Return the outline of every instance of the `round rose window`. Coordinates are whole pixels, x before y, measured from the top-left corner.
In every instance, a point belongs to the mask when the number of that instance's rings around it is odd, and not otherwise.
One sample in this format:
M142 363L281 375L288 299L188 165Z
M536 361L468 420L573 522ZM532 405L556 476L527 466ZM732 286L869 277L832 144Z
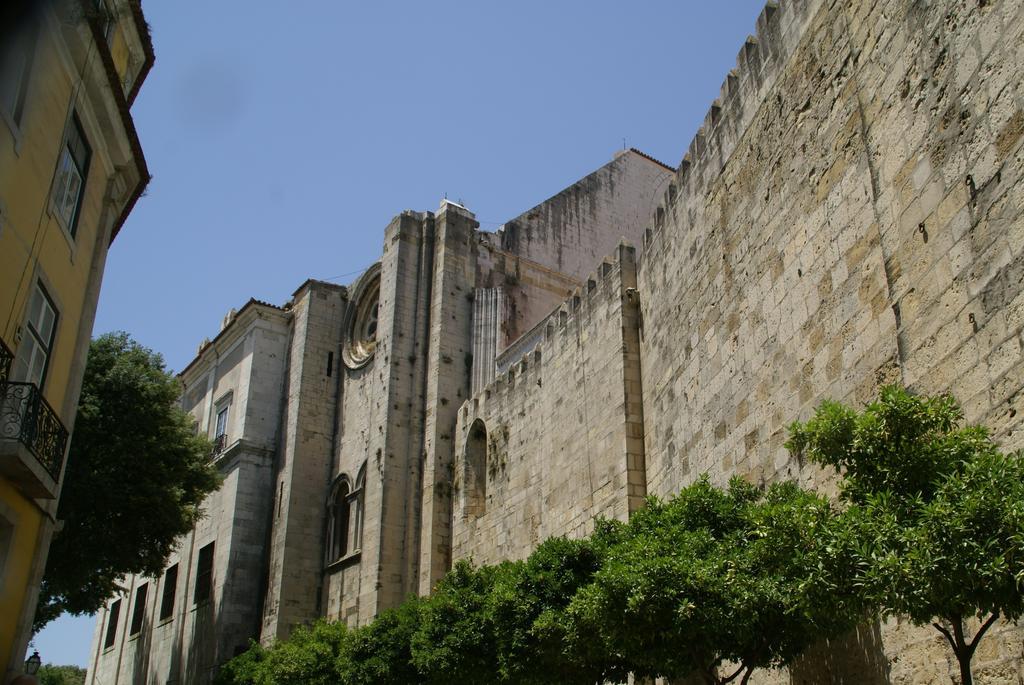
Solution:
M347 325L348 339L343 349L343 358L347 366L354 369L359 368L367 363L372 358L377 344L380 278L380 268L379 264L367 270L357 282L351 292L350 306Z

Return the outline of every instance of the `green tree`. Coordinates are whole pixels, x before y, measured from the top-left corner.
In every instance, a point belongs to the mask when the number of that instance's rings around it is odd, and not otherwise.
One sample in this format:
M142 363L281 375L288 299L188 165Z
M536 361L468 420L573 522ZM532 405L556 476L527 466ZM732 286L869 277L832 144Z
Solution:
M271 682L269 678L269 667L267 663L267 657L268 651L256 642L251 642L248 650L230 660L219 669L214 680L214 685L264 685Z
M733 479L727 492L713 487L705 476L666 503L653 498L626 523L603 522L596 533L596 543L607 547L604 562L591 583L576 594L569 607L577 639L590 643L595 654L621 654L625 667L639 676L675 678L699 677L709 684L725 684L740 677L745 683L755 669L782 666L822 636L853 626L855 617L839 611L830 601L817 605L808 603L803 592L810 569L816 568L817 539L834 518L827 500L789 484L773 485L766 494L740 479Z
M320 620L309 626L300 626L294 630L288 640L276 643L273 648L267 651L264 663L265 676L256 685L271 685L277 683L302 683L306 685L334 685L339 682L337 659L346 647L350 635L344 623L337 622L333 623Z
M412 660L426 683L477 682L495 682L499 679L493 621L488 617L487 606L497 576L506 571L507 565L475 567L467 561L459 561L437 585L433 593L423 606L418 629L412 637Z
M884 615L905 614L917 625L931 624L944 636L959 662L961 685L972 684L971 660L982 637L1000 616L1015 621L1024 613L1024 458L1021 453L1003 454L982 426L964 426L962 411L950 396L916 397L900 387L883 387L878 400L859 413L836 402L823 403L809 422L793 424L788 447L818 463L831 466L842 472L841 491L849 506L830 546L869 601L876 602ZM968 620L975 616L981 623L973 637L968 636Z
M218 487L221 478L210 460L210 441L195 434L193 420L177 406L180 384L166 370L161 356L135 342L125 332L103 335L91 342L58 512L64 527L53 537L34 624L37 630L64 611L79 614L95 612L116 591L118 578L131 573L159 574L177 537L189 531L201 515L200 505L204 497Z
M36 675L40 685L84 685L86 676L86 670L80 667L71 665L42 665Z
M414 635L419 630L425 605L429 600L416 597L411 597L397 608L384 611L370 623L354 631L339 655L336 664L340 682L350 685L375 685L379 683L407 683L411 685L424 681L413 662L412 645Z
M338 660L348 647L353 635L343 623L321 620L309 625L298 626L287 640L276 641L270 648L264 648L255 642L251 643L248 650L221 667L214 681L216 685L275 685L281 683L301 683L305 685L333 685L339 682ZM340 680L347 683L352 681Z
M571 623L566 620L566 609L576 592L591 581L601 565L601 554L589 539L576 540L557 537L546 540L525 561L506 565L503 573L497 575L485 608L494 632L499 681L528 685L538 685L552 682L587 685L608 680L625 680L626 674L613 654L598 654L593 651L590 641L573 638Z

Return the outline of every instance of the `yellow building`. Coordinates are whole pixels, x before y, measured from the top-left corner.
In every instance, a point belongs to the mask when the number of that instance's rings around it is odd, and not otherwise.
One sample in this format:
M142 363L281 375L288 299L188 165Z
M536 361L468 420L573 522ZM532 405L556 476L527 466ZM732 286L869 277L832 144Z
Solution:
M108 248L150 178L129 109L153 61L152 45L138 0L3 0L0 12L0 660L1 684L21 673L40 582L55 521L56 507Z

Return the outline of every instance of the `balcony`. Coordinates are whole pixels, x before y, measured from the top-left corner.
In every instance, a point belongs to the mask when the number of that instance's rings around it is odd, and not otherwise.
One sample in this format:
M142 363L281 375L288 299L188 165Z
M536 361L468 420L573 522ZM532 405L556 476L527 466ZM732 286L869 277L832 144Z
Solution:
M1 338L0 341L0 384L6 383L10 376L10 372L14 356L10 349L6 345Z
M211 453L211 457L215 457L225 450L227 446L227 434L221 433L214 438Z
M34 383L8 381L6 373L0 385L0 472L11 480L30 497L45 499L55 499L69 433Z

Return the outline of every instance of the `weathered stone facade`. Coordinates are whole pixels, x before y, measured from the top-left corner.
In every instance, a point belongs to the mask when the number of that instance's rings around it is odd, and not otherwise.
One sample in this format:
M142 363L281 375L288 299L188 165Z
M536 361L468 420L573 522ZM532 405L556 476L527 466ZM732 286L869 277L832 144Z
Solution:
M280 348L238 359L237 396L260 397L263 405L245 413L267 431L266 451L223 464L240 475L209 501L208 517L179 551L183 587L196 581L192 550L216 539L210 616L183 591L173 640L161 637L159 622L103 650L109 620L100 616L93 682L202 681L248 637L269 641L320 615L360 624L412 592L426 593L457 558L486 562L524 557L548 535L586 535L596 515L625 519L649 493L667 497L706 471L719 484L736 474L764 483L788 478L829 490L828 476L795 460L784 450L785 427L827 397L858 403L871 397L882 382L900 380L919 392L950 391L965 404L969 420L986 423L1008 450L1022 447L1024 288L1024 90L1024 1L957 2L795 0L766 6L678 171L631 151L493 233L482 232L469 209L445 201L437 213L403 212L386 228L382 260L349 288L309 281L283 309L272 308ZM759 683L946 683L956 664L935 633L894 620L864 627L840 644L820 645L789 673L763 675ZM1007 627L987 637L976 657L980 682L1009 683L1024 678L1019 630ZM221 390L204 390L203 427L215 419ZM251 326L247 306L221 335ZM196 378L186 370L186 407Z

